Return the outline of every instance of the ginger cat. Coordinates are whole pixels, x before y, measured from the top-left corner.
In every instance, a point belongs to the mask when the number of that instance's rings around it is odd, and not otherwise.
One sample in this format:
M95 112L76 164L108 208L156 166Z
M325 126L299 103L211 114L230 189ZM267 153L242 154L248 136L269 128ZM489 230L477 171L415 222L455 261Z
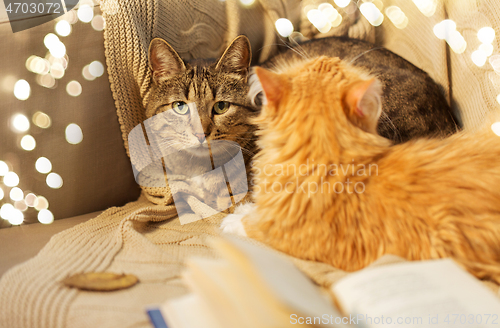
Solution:
M500 283L500 140L490 129L473 134L460 133L445 139L422 139L396 145L375 133L381 109L379 81L336 58L320 57L275 74L262 68L255 69L266 98L266 104L255 122L259 128L259 152L254 161L256 209L242 218L240 223L248 236L299 258L324 262L347 271L360 270L387 252L411 260L419 260L451 257L478 278L490 279ZM228 219L222 225L226 231L239 224Z

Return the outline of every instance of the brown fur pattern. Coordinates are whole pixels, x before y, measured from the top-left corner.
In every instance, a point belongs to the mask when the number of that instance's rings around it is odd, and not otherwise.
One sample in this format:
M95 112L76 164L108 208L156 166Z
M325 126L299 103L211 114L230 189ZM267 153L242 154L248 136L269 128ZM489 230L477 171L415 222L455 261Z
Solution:
M474 135L460 133L445 139L421 139L394 146L386 139L359 127L375 125L379 114L376 106L359 107L369 90L357 88L366 84L367 78L337 58L320 57L277 75L261 68L256 71L267 97L267 104L255 122L260 127L259 152L254 161L256 212L245 216L242 221L248 236L299 258L324 262L347 271L360 270L384 254L394 254L410 260L419 260L451 257L478 278L490 279L500 283L500 172L500 138L488 129ZM353 105L347 100L357 96L358 102ZM362 172L361 168L371 166L372 170ZM325 188L313 192L313 185Z

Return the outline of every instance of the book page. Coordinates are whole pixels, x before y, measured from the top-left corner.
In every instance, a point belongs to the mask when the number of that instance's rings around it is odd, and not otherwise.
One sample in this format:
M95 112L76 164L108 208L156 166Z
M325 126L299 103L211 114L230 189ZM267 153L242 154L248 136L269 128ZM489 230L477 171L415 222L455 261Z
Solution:
M365 327L458 327L466 328L495 327L500 326L500 300L474 277L459 267L450 259L412 262L365 269L351 275L341 280L333 287L333 291L344 310L356 318L355 323Z

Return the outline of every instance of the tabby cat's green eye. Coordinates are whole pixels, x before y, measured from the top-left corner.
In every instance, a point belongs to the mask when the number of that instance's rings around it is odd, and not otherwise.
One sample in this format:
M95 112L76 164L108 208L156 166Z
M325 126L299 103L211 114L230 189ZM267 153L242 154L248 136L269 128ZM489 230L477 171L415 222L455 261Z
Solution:
M213 108L215 113L221 115L219 114L223 114L228 111L229 107L230 107L230 103L229 102L222 101L215 103L215 104Z
M172 103L172 109L177 113L183 115L185 114L189 111L189 107L188 106L185 102L179 101Z

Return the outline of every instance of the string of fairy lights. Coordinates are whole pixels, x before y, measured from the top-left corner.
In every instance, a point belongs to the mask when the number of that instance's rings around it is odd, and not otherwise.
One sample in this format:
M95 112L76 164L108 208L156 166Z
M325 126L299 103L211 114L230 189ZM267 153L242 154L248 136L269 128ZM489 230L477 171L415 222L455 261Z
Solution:
M37 86L31 86L26 80L22 79L15 81L12 95L20 101L26 101L32 94L33 88L44 88L53 89L58 88L67 68L70 63L63 40L71 34L74 24L81 23L90 23L93 29L100 32L105 28L104 18L100 15L94 15L94 3L90 0L81 0L78 7L53 21L55 33L48 33L43 40L46 51L45 56L34 55L27 57L25 65L27 70L36 75L35 79ZM34 209L39 222L50 225L54 220L54 215L49 209L49 202L44 196L30 192L26 192L19 188L21 178L14 170L12 164L7 160L0 159L0 177L3 177L0 186L0 217L13 225L21 225L25 220L25 215ZM22 136L17 147L22 151L31 152L36 148L36 138L29 133L32 124L42 129L50 129L52 121L49 115L38 110L29 118L21 113L13 113L9 123L12 132ZM63 178L57 172L52 172L52 163L48 157L39 157L34 164L36 171L40 174L45 175L45 181L48 187L59 190L63 185ZM104 65L98 61L94 61L82 67L82 78L89 81L96 79L104 74ZM79 144L83 139L83 131L76 123L69 123L65 130L66 141L70 144ZM68 96L77 97L82 93L82 86L76 79L66 83L65 89Z

